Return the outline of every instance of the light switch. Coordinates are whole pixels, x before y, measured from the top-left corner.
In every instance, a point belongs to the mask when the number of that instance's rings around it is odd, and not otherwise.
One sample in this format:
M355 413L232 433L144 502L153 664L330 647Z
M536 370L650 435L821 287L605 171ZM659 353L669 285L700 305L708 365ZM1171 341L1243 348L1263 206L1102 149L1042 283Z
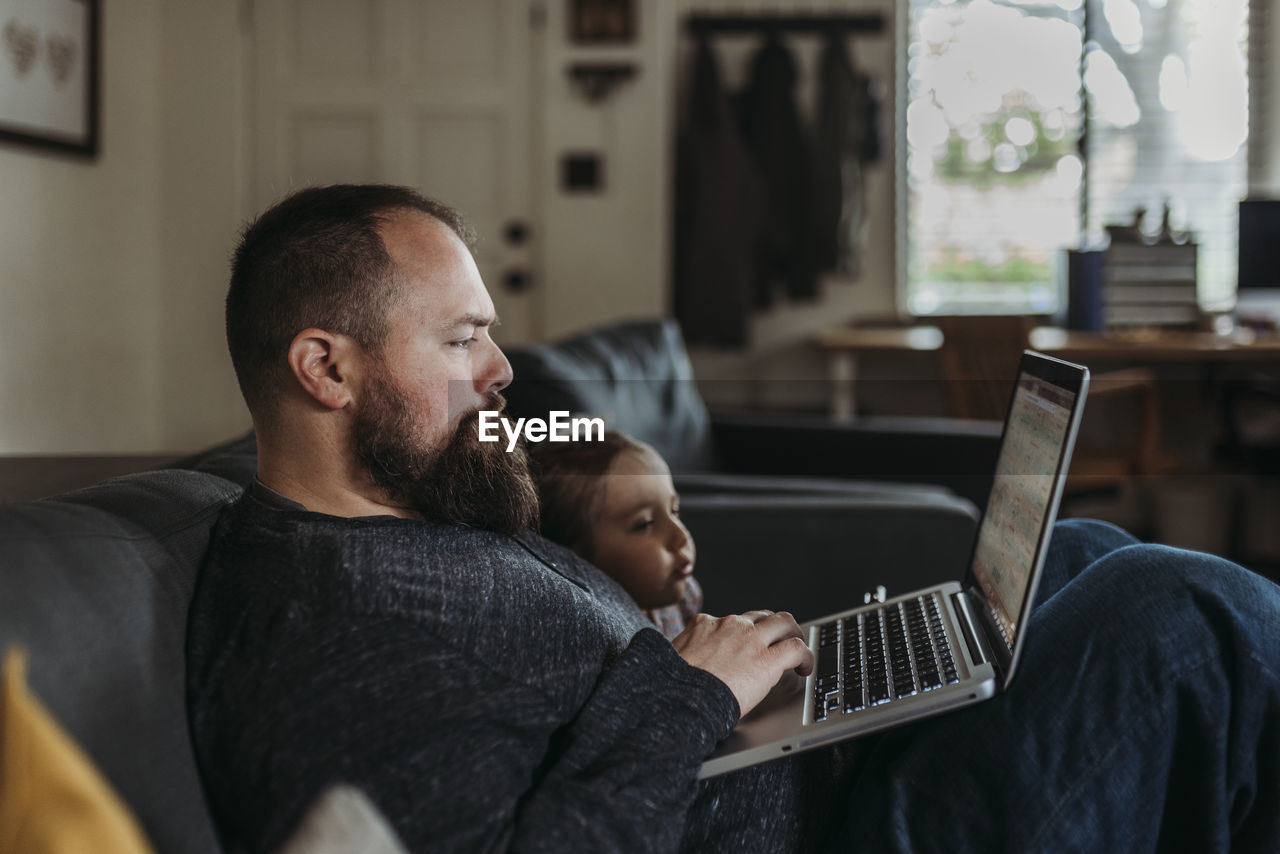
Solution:
M567 192L599 192L603 187L603 156L596 152L575 152L563 154L561 162L561 186Z

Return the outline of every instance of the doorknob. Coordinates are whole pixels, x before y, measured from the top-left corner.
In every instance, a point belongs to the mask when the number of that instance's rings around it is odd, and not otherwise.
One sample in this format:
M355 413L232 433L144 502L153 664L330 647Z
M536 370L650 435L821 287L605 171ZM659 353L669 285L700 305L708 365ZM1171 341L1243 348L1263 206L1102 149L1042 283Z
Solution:
M507 271L503 274L503 283L507 291L514 293L520 293L528 289L532 283L532 278L526 270L514 268Z
M527 224L519 220L513 220L508 222L504 228L503 234L507 243L512 246L520 246L529 238L529 230Z

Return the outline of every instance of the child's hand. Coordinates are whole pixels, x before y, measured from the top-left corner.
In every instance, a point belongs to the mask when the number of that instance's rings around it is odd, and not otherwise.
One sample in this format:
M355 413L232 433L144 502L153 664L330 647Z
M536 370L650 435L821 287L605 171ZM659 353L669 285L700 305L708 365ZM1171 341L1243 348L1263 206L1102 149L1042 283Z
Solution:
M688 626L672 640L673 646L689 664L712 673L730 688L738 702L741 716L746 714L764 698L786 671L793 668L802 676L807 676L814 667L813 657L794 618L788 612L752 611L745 614L715 618L699 613Z

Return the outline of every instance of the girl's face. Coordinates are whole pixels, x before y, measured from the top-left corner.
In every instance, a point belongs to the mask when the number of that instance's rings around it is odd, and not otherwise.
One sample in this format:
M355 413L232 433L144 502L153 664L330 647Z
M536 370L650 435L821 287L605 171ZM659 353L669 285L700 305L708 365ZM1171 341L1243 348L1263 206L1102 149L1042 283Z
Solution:
M625 450L616 456L606 473L598 509L598 520L594 527L592 561L620 584L642 608L649 609L675 604L683 595L694 565L695 549L691 535L679 518L679 502L668 467L657 453L647 448L642 451Z

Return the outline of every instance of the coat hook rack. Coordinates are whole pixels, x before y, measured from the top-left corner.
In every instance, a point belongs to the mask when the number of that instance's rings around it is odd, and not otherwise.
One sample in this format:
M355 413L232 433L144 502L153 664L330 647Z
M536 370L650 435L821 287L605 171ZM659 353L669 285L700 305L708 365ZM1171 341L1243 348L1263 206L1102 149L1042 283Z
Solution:
M834 32L877 34L886 31L885 17L878 13L821 14L711 14L699 13L687 15L685 25L688 31L696 35L735 34L748 34L780 31L807 34L823 34Z
M639 73L639 69L634 63L602 62L581 62L571 64L567 69L568 76L579 92L592 104L599 104L608 98L612 92L622 84L630 80Z

